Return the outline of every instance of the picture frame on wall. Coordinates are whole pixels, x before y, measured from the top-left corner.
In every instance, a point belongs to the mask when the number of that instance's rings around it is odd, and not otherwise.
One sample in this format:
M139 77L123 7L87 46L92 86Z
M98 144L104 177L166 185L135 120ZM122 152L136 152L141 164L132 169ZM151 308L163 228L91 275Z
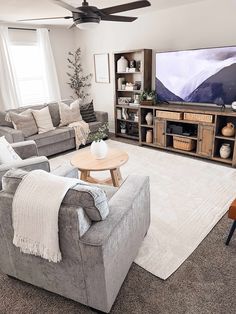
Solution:
M110 83L110 73L109 58L109 54L107 53L101 53L99 54L94 54L94 59L95 77L95 82L98 83Z

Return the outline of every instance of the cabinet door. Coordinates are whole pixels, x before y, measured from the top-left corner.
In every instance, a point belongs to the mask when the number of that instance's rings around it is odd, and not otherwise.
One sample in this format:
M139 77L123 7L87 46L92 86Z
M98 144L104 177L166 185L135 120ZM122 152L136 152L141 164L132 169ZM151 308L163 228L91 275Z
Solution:
M208 125L201 125L200 123L199 127L198 136L198 154L207 157L212 157L213 148L214 134L214 126Z
M165 129L165 121L156 119L155 122L155 144L159 146L164 147L166 146L166 142Z

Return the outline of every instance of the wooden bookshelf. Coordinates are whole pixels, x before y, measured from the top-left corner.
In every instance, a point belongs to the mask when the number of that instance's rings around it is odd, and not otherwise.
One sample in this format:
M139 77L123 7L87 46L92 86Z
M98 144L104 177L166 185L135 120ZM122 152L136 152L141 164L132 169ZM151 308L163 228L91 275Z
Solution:
M144 90L151 90L152 82L152 49L140 49L136 50L123 51L114 53L114 67L115 77L114 81L115 99L114 109L115 117L115 132L116 136L137 140L139 140L140 135L139 132L139 118L134 121L133 116L139 116L139 107L127 104L121 105L118 101L120 97L131 97L131 104L134 100L136 95L140 95ZM122 57L120 56L124 56L128 61L134 60L140 62L140 69L133 72L117 72L117 61ZM118 78L124 78L127 82L131 83L140 82L141 86L139 90L126 90L118 88ZM126 134L121 133L121 123L126 123ZM117 115L118 110L121 110L121 116ZM126 116L122 116L125 109Z

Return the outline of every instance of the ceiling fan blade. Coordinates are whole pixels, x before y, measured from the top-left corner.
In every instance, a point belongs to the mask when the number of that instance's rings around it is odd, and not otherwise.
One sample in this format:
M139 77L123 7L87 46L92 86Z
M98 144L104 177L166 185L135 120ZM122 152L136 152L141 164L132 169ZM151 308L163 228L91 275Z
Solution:
M125 16L109 15L103 15L102 17L101 15L101 20L107 21L122 22L132 22L136 20L138 18L136 17L129 17Z
M72 12L84 13L82 11L77 8L74 7L60 0L51 0L52 2Z
M44 18L36 18L30 19L18 20L19 22L30 21L44 20L59 19L69 19L74 17L68 16L64 17L58 17Z
M142 1L137 1L121 5L106 8L99 10L103 13L108 14L113 14L126 11L138 9L146 7L151 6L151 4L149 1L145 0L140 0Z

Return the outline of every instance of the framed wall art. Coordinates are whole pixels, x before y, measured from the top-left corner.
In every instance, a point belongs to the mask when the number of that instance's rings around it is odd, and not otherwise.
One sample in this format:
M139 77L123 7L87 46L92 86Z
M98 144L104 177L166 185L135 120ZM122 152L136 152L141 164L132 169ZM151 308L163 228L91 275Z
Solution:
M95 82L98 83L110 83L110 75L109 58L109 54L107 53L102 53L100 54L94 54L94 59L95 77Z

